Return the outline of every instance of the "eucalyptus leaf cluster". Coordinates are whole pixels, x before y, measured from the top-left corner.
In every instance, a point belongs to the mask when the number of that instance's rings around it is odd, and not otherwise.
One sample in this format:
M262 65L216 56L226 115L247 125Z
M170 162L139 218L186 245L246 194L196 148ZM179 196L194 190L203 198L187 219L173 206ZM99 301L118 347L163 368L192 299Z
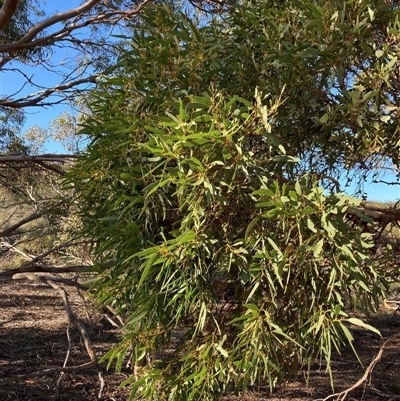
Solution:
M197 25L194 17L164 6L148 7L122 52L112 76L101 79L89 99L91 114L83 123L81 133L90 139L90 145L69 176L80 196L83 223L94 241L99 277L92 290L99 303L112 305L126 320L121 342L104 357L120 371L128 364L134 368L125 383L132 388L132 399L155 400L212 400L257 384L272 387L318 357L324 359L329 373L332 350L353 341L350 324L375 329L349 314L354 307L366 312L375 311L393 273L373 258L371 235L346 223L346 212L359 206L359 201L344 194L322 190L318 174L357 159L363 154L370 158L365 145L359 153L349 150L358 140L356 110L380 117L383 109L371 107L376 97L355 98L354 91L369 92L361 88L364 70L352 92L340 86L345 66L357 66L358 58L342 41L351 34L344 27L364 34L364 25L355 26L349 3L367 18L364 23L372 33L375 17L386 20L389 12L360 2L321 2L320 7L307 2L251 2L221 18ZM365 120L363 127L368 134L378 135ZM393 97L384 91L375 94L393 101ZM348 139L335 140L341 134Z

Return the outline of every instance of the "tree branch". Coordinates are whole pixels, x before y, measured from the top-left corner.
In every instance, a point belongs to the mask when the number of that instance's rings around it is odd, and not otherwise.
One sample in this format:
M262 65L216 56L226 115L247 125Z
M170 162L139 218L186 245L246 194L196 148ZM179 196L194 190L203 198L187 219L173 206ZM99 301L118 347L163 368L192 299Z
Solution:
M36 372L25 374L17 375L0 382L0 386L9 385L17 382L42 376L47 376L62 372L74 372L84 370L98 366L98 359L86 329L83 324L73 311L70 304L66 290L53 282L55 278L51 277L42 276L40 280L59 292L63 301L69 324L73 324L76 329L79 333L82 339L89 357L91 361L77 366L70 366L56 367L48 369L44 369ZM100 387L101 391L104 385L104 380L102 377L101 372L99 372ZM37 277L25 277L31 279L37 279Z
M328 396L323 399L318 399L314 401L327 401L332 399L336 399L338 401L344 401L348 394L359 387L365 383L371 375L376 365L381 359L385 350L389 343L400 338L400 333L398 333L386 339L380 348L377 354L370 363L361 378L354 384L345 390L340 392L335 393Z
M53 375L57 373L63 372L68 373L74 373L78 371L86 370L90 368L96 367L98 364L97 360L95 360L79 365L75 366L63 367L57 367L46 369L31 373L18 375L12 377L8 379L4 380L0 382L0 386L3 386L13 384L22 381L39 377L44 376L48 376Z
M14 14L18 6L19 0L4 0L3 4L0 10L0 30L4 28L10 21Z
M84 272L87 268L87 266L83 266L79 265L75 266L59 267L34 265L32 266L23 266L18 268L6 270L0 272L0 281L12 280L14 275L18 274L29 273L53 273L58 274L63 273L67 273Z
M87 58L91 47L98 49L89 56L91 66L103 53L106 47L109 51L118 44L105 38L101 41L94 41L90 38L82 39L78 36L79 32L88 27L101 25L111 27L122 21L130 21L136 15L140 13L144 5L152 0L143 0L138 4L129 5L122 3L120 9L111 8L100 0L87 0L83 5L65 12L59 13L39 22L28 30L20 39L13 42L0 44L0 52L2 56L0 60L0 71L9 62L20 56L20 51L38 48L43 48L60 45L65 50L65 41L72 43L72 48L82 52L83 58ZM12 108L21 108L29 106L48 106L61 103L70 97L74 97L88 88L79 89L79 85L94 83L99 74L92 74L84 78L81 70L79 76L73 78L69 77L55 87L43 89L36 93L16 99L13 95L7 96L0 100L0 106ZM58 95L63 98L44 102L50 95ZM39 55L38 63L44 66L47 62ZM25 77L25 82L38 88L35 84ZM44 31L49 27L53 27L52 32ZM55 73L56 68L52 68L50 72ZM55 26L61 22L63 26ZM96 70L101 71L100 67ZM106 74L107 70L102 72ZM98 5L99 9L94 6Z
M145 0L134 9L126 10L114 10L97 15L82 22L75 21L61 29L48 35L33 41L34 38L47 27L52 26L59 22L66 21L76 16L80 15L94 7L101 0L91 0L81 6L63 13L59 13L37 24L33 27L18 41L11 43L0 45L0 53L8 52L52 44L63 39L74 31L88 26L105 22L113 25L122 19L128 19L140 12L144 5L150 2L150 0ZM0 65L3 66L5 61L1 61ZM78 8L82 11L77 12Z
M13 43L5 44L0 45L0 52L4 52L20 50L25 47L23 46L29 42L36 37L39 33L43 31L47 28L55 24L69 19L77 16L84 13L92 8L101 1L99 0L88 0L87 2L80 6L62 13L58 13L49 18L45 20L40 22L32 27L22 38L17 41Z
M78 331L80 335L83 340L88 356L89 355L91 362L97 362L97 357L95 352L91 341L84 326L80 320L75 314L72 310L68 299L68 295L64 288L61 287L54 283L53 280L48 280L47 282L49 286L59 291L64 304L64 308L67 314L69 320L75 327Z
M86 244L86 241L81 241L71 240L62 243L53 247L38 255L33 258L33 259L26 262L21 266L21 270L22 268L26 268L28 269L32 267L35 268L41 268L46 269L49 267L39 266L37 263L42 259L54 252L67 248L74 246ZM25 271L31 271L29 270L22 270ZM45 271L49 272L49 269ZM40 271L44 271L46 270L42 270Z
M30 215L14 224L6 229L2 231L0 231L0 238L5 237L9 235L14 231L24 225L30 222L39 218L43 215L41 212L36 211Z
M49 164L44 162L38 161L37 164L45 169L56 173L60 175L65 175L66 171L59 167L60 166Z
M3 164L13 162L32 162L36 163L45 162L55 162L69 164L73 164L72 159L76 159L78 155L68 154L51 154L35 155L33 156L29 155L22 154L18 155L4 155L0 156L0 164Z
M62 283L69 286L75 287L82 290L87 290L86 287L75 280L71 280L66 278L53 275L37 275L34 273L17 273L5 278L0 278L0 282L4 281L19 280L29 280L35 282L41 282L47 284L51 286L50 282L51 283Z
M62 92L85 83L95 83L98 75L92 75L85 78L78 79L70 82L66 84L61 84L54 87L43 90L29 96L15 100L10 100L4 99L0 100L0 105L4 107L17 108L22 108L30 106L36 106L40 102L51 95L55 93ZM43 107L43 104L39 105Z

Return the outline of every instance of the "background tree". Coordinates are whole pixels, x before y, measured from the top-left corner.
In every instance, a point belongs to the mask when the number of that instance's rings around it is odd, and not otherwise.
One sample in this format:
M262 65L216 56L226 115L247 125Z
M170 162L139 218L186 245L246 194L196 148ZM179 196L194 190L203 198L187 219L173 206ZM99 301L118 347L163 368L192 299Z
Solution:
M0 110L0 120L1 124L0 133L0 150L1 154L14 153L20 153L27 150L24 146L23 142L20 137L20 132L25 121L24 113L20 110L10 109L4 108Z
M48 127L33 127L23 132L29 106L48 106L66 101L76 109L79 97L98 76L104 73L116 57L117 39L111 37L111 33L120 33L128 22L133 20L140 11L141 3L126 4L121 1L93 1L77 2L69 9L59 12L51 5L36 1L30 2L23 0L8 0L0 2L0 66L3 80L11 80L17 83L12 94L1 92L0 107L1 130L0 135L0 182L4 200L2 204L1 236L8 245L8 240L15 244L15 238L22 239L21 234L26 229L33 233L43 233L43 224L63 220L70 194L60 193L59 178L80 150L71 134L75 128L75 121L72 115L61 116ZM68 155L42 155L49 139L62 142ZM46 70L46 83L39 79ZM56 225L46 227L56 233ZM62 212L57 220L56 211ZM60 62L60 50L63 58Z
M69 178L78 192L85 228L93 237L100 276L95 288L98 302L111 305L127 318L122 342L107 355L120 368L125 357L132 357L137 369L126 383L131 385L134 399L159 400L212 399L266 380L271 387L298 370L300 365L322 356L329 367L331 350L353 340L348 323L368 327L362 321L349 316L354 305L365 312L373 311L398 273L389 251L373 253L374 238L370 233L389 216L341 193L339 180L342 173L363 175L389 163L398 170L397 40L398 30L397 8L387 1L249 2L199 24L195 17L168 7L147 7L109 78L105 77L91 94L89 104L91 112L80 131L91 141ZM400 219L397 208L389 211L392 226ZM322 190L322 183L336 184L328 191ZM347 221L355 216L360 220L354 225ZM147 357L149 364L139 366Z

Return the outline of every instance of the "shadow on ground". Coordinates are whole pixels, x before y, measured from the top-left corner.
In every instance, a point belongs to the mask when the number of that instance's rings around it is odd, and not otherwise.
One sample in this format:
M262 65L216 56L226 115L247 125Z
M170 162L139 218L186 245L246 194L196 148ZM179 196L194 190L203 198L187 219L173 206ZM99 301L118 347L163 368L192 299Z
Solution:
M68 324L62 301L58 292L46 286L24 282L0 283L0 400L49 401L49 400L88 401L97 400L100 387L97 367L72 374L64 374L61 384L56 386L61 374L31 378L11 384L1 384L6 380L18 375L29 374L40 370L63 366L68 346L66 331ZM82 299L72 288L69 293L72 308L85 322L88 333L98 356L104 355L117 340L117 331L97 313L91 313L91 323L86 317L86 311ZM129 400L129 391L118 389L119 384L126 377L110 371L103 373L106 385L103 392L103 400ZM89 357L78 333L73 328L70 330L72 346L67 366L77 365L89 362Z
M56 374L49 376L32 378L6 385L1 382L17 375L32 373L39 370L62 366L67 352L67 320L61 299L57 291L40 284L20 282L0 283L0 401L47 401L51 400L70 401L93 401L98 399L100 385L97 368L64 375L60 386L56 386L60 376ZM332 393L329 378L325 373L325 367L316 361L311 367L311 372L309 378L302 372L289 383L283 385L271 395L268 386L255 386L244 394L240 395L225 397L223 401L310 401L327 397ZM335 382L335 391L341 391L353 385L363 374L367 366L377 353L383 342L377 335L364 330L354 331L356 349L363 366L358 362L351 349L344 349L340 355L335 355L333 359L333 374ZM385 351L381 362L375 368L372 378L367 387L362 386L350 394L347 399L371 401L389 400L389 395L400 395L400 340L391 343ZM104 355L117 340L118 332L98 313L91 313L91 323L85 320L90 338L98 355ZM104 374L106 385L103 394L103 401L128 401L130 392L117 388L126 375L118 375L111 371ZM381 313L370 322L381 330L384 338L400 332L400 316ZM72 328L71 333L72 347L68 361L68 366L81 364L90 361L79 335ZM87 316L82 300L74 290L69 290L70 300L74 310L81 318Z

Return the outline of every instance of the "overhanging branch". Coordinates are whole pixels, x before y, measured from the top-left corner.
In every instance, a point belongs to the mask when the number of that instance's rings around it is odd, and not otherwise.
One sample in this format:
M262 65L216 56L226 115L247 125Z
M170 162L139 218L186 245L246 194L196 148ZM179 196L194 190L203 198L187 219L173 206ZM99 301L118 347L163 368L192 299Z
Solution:
M8 24L15 13L18 6L19 0L4 0L3 4L0 10L0 30L2 29Z
M22 108L30 106L37 106L42 101L47 98L51 95L55 93L59 93L78 86L84 84L95 83L98 75L92 75L85 78L74 80L68 83L55 86L38 92L27 97L14 100L2 99L0 101L0 106L12 108ZM41 103L40 106L44 106Z
M56 24L67 20L77 16L86 12L92 8L101 1L99 0L90 0L80 6L62 13L58 13L49 18L42 21L32 27L22 38L17 41L12 43L4 44L0 45L0 52L14 51L23 49L25 44L29 42L36 37L39 33L44 31L47 28Z

